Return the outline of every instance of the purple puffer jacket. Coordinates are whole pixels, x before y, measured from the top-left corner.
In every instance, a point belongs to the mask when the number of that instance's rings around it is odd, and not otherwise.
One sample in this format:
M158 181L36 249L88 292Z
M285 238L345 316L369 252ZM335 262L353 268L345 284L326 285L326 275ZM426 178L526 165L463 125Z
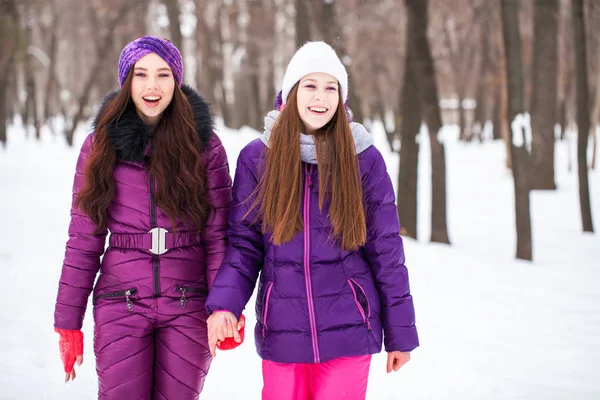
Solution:
M155 185L143 163L148 147L150 133L134 113L124 114L118 124L110 127L108 133L117 151L118 162L114 170L115 196L108 210L109 247L105 250L107 230L92 236L95 226L88 217L76 208L72 208L68 239L55 310L55 327L66 329L81 329L88 298L93 287L95 300L110 298L131 288L136 288L130 299L136 301L164 296L173 297L178 304L181 287L190 288L189 292L204 293L212 286L212 282L222 262L227 244L225 235L229 205L231 200L231 180L225 151L219 138L214 134L208 105L190 88L184 85L183 89L194 110L197 131L200 137L201 151L208 178L208 199L212 206L206 224L201 232L189 231L182 221L178 221L177 231L185 231L178 237L166 237L166 247L171 249L158 257L147 250L152 246L150 231L154 226L173 231L170 219L155 203L150 189ZM84 184L84 171L95 135L91 134L85 140L77 163L73 191L73 200ZM94 281L99 269L101 273L94 288ZM104 104L113 96L116 92L108 96ZM125 307L125 299L121 306Z
M255 341L260 358L283 363L318 363L344 356L356 356L381 352L383 329L386 351L410 351L418 346L413 303L410 293L407 269L404 264L404 254L393 188L381 153L372 145L358 155L363 186L367 231L367 243L357 251L344 251L329 238L332 228L326 203L321 213L318 204L318 174L316 165L303 162L303 200L302 211L305 229L290 241L278 247L270 242L270 233L262 233L261 222L254 209L245 220L259 177L258 172L264 165L266 145L258 138L245 147L238 158L228 230L229 245L224 262L216 277L213 288L207 300L207 311L228 310L239 316L251 296L260 272L256 309L257 323L255 331Z

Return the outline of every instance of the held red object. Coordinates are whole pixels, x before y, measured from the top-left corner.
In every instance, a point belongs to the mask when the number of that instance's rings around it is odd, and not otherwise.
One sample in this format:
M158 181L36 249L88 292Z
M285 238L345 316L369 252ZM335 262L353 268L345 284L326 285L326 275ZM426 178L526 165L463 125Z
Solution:
M60 355L64 366L64 370L67 374L72 371L76 360L76 356L83 355L83 334L81 330L70 330L55 328L55 332L59 333L60 337L59 341Z
M223 342L217 344L217 348L221 350L228 350L233 349L239 346L244 341L245 333L244 335L245 329L245 316L242 314L240 317L239 321L244 323L244 325L239 331L240 336L241 338L241 342L239 343L236 342L233 337L226 338Z

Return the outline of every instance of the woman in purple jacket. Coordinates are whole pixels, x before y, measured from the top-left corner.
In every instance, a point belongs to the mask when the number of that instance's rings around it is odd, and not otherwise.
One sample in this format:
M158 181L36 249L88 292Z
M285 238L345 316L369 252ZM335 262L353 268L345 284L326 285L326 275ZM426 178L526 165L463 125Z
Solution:
M263 360L263 400L300 400L365 399L371 355L380 352L384 341L388 355L387 372L396 371L409 360L411 351L418 346L414 312L393 189L383 158L363 126L349 121L345 108L348 92L348 80L345 68L330 46L322 42L309 42L299 49L290 62L283 79L281 98L266 118L264 135L246 146L239 156L233 188L233 202L230 210L227 253L207 300L209 343L213 355L216 343L228 337L237 337L238 318L252 294L258 278L255 339L258 353Z
M120 57L118 71L121 88L107 96L95 120L93 133L88 136L83 144L76 168L69 234L55 309L55 329L60 335L60 345L67 381L75 378L74 362L83 362L83 338L81 327L89 295L93 288L94 340L100 399L197 399L213 358L208 350L205 299L225 254L227 218L231 197L231 182L225 150L214 132L209 107L193 89L182 84L183 66L181 54L170 41L146 35L125 45ZM109 231L109 246L105 251L105 238Z

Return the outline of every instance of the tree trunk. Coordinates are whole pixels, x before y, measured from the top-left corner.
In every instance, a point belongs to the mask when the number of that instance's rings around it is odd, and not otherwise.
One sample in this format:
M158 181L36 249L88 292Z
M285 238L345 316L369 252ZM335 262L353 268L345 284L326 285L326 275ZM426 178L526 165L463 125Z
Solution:
M27 70L26 75L25 86L27 95L24 107L23 121L27 131L27 125L31 119L34 130L35 138L40 139L40 122L37 110L37 103L36 88L33 67L31 64L25 69ZM29 59L28 63L33 63L33 58L29 55L26 57Z
M585 25L583 0L573 0L572 5L574 37L576 80L577 117L578 133L578 145L577 149L578 159L579 191L583 232L594 232L593 226L588 177L587 148L590 125L587 59L586 44Z
M532 161L531 170L531 177L532 189L545 190L555 190L556 186L554 177L555 147L554 118L557 107L557 76L558 20L559 4L558 0L535 0L534 17L534 34L533 79L531 113L532 143L531 150Z
M495 91L494 97L493 118L493 140L499 140L503 139L502 130L502 88L497 87Z
M13 114L10 110L12 107L9 100L9 82L16 79L14 72L15 57L19 40L19 31L18 26L19 16L16 3L12 0L7 1L0 1L0 71L3 71L0 75L0 145L6 146L8 121Z
M514 123L519 114L525 114L523 86L523 71L521 51L521 39L518 16L519 10L519 0L502 0L502 25L506 60L505 64L508 89L508 103L509 119L512 129L508 131L511 147L512 168L514 181L517 239L517 245L516 258L526 260L532 260L532 242L529 193L530 185L528 174L529 156L525 143L524 132L515 129ZM514 143L522 137L523 144L518 146Z
M179 0L163 0L166 7L169 20L169 25L171 40L176 47L183 53L183 42L180 24L180 13Z
M466 121L465 110L463 106L464 97L462 87L458 92L458 106L457 113L458 111L459 129L459 140L463 141L467 141Z
M566 104L567 102L565 97L564 97L558 101L557 110L557 122L560 127L560 141L565 140L566 130L567 119L566 110Z
M295 18L296 40L296 48L301 47L305 43L310 40L310 28L308 12L306 2L306 0L295 0L295 7L296 13Z
M211 68L213 68L214 75L217 86L215 93L215 97L219 99L218 103L221 111L221 115L225 126L231 127L233 122L233 113L230 107L227 90L225 83L225 70L224 65L226 61L224 48L225 46L225 40L223 26L222 24L223 14L227 12L224 3L219 0L215 20L215 35L213 43L215 45L215 64L210 64Z
M44 122L48 123L50 118L54 113L52 109L51 109L53 101L59 102L58 87L59 85L56 76L57 73L56 68L57 64L56 61L58 49L58 31L57 26L58 14L56 11L56 6L52 7L52 23L50 27L50 46L48 54L50 61L46 86L43 111L43 115L42 117Z
M477 84L476 107L474 113L474 117L471 131L474 138L481 142L483 141L483 131L485 126L486 118L485 114L486 108L486 104L485 93L486 89L485 80L480 78Z
M8 89L8 80L3 75L0 79L0 145L6 146L7 140L8 111L7 97Z
M197 58L200 62L196 72L196 83L201 93L210 104L213 105L214 109L218 108L216 104L216 94L215 89L216 85L216 81L214 72L215 56L212 44L216 35L220 35L220 32L216 31L213 22L209 22L205 14L214 15L212 10L213 4L207 5L207 0L196 0L196 16L197 20L196 37L200 54Z
M346 54L346 48L341 40L342 32L335 13L335 1L323 1L317 0L312 4L317 7L314 10L313 15L318 15L319 29L323 40L334 48L338 56L343 62ZM362 122L364 118L362 110L362 104L360 88L354 84L354 74L351 70L351 66L345 65L347 70L349 91L348 98L348 106L352 113L352 119L356 122Z
M418 235L417 215L417 205L418 159L419 145L416 141L421 122L421 107L418 97L418 89L414 71L411 65L411 60L414 56L413 29L410 18L407 27L405 66L403 88L401 93L402 115L400 162L398 180L398 197L397 201L399 218L402 226L401 235L417 239Z
M415 56L411 61L416 74L423 115L429 130L430 139L432 170L432 195L431 242L450 243L447 227L445 157L444 145L438 140L442 125L434 66L433 60L427 35L428 13L428 0L405 0L406 7L408 12L408 17L413 19L414 48Z
M563 124L561 127L561 140L565 140L569 125L570 121L568 117L569 115L569 103L573 101L575 88L574 82L575 80L574 71L571 69L567 74L565 81L564 97L561 110L560 111Z
M23 112L23 123L27 133L28 129L27 125L31 122L37 139L40 139L40 124L37 109L36 84L35 73L35 61L34 56L29 52L33 42L32 34L33 26L33 11L27 2L25 5L25 11L27 18L23 32L24 34L25 47L24 66L25 91L26 95Z
M593 150L592 151L592 158L590 167L593 171L596 166L597 144L596 126L600 123L600 52L599 50L597 60L597 67L598 69L596 75L596 88L594 104L592 110L591 124L590 131L590 135L592 135Z
M492 93L493 97L493 90L490 90L489 78L490 64L490 42L489 31L485 26L479 31L480 37L480 47L481 55L479 73L479 77L477 85L476 104L474 115L472 133L476 135L479 142L483 142L483 134L488 115L489 97L491 97L488 93Z
M593 148L592 153L592 158L590 166L590 169L595 170L596 166L597 147L597 143L596 126L591 127L592 143Z

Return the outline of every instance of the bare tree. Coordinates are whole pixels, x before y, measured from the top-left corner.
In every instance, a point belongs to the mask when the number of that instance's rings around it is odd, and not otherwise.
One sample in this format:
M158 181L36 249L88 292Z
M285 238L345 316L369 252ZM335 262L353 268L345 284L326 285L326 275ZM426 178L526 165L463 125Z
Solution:
M14 0L8 0L0 2L0 72L0 104L0 144L5 146L7 139L6 132L9 115L8 92L8 88L10 80L15 78L12 73L19 41L14 38L19 38L19 14Z
M594 170L596 166L597 150L597 142L596 127L600 122L600 50L597 55L597 62L598 68L596 74L596 92L595 99L593 104L590 131L590 135L592 135L592 144L593 148L592 153L592 158L590 166L591 169Z
M295 0L295 20L296 42L296 47L298 48L302 46L305 42L309 41L311 36L308 11L307 7L306 0Z
M24 3L25 12L23 24L23 35L26 48L24 60L25 90L26 96L22 111L23 123L26 127L32 121L36 138L40 139L41 122L38 114L37 99L37 95L36 72L37 62L33 54L36 48L33 44L33 29L37 19L32 4L28 1Z
M171 41L183 52L183 42L181 30L180 19L180 9L179 0L163 0L166 7L169 20L169 25Z
M418 235L417 222L417 206L418 162L419 144L415 141L421 124L421 105L418 99L418 88L414 68L411 60L415 57L414 19L409 18L407 24L406 50L403 88L401 92L402 117L400 159L398 182L398 212L402 227L401 234L416 239Z
M468 0L458 4L446 1L442 3L447 7L457 6L466 11L471 10L473 11L466 15L448 12L442 22L443 38L448 55L449 65L452 75L452 83L458 99L458 114L459 136L460 140L470 139L471 129L467 120L467 111L464 103L468 96L476 64L473 59L480 45L476 32L481 18L485 16L488 6L486 2L479 2Z
M492 134L494 140L498 140L503 139L502 131L503 117L502 112L503 108L502 104L503 104L502 88L497 87L497 83L494 90L493 105L492 107L493 111L493 124L492 122L493 128Z
M261 108L261 70L260 66L261 50L261 43L264 37L263 30L265 27L265 8L262 3L262 0L252 0L248 2L249 14L248 39L246 44L247 66L245 73L247 86L248 115L245 123L249 126L259 130L263 125L263 112ZM263 52L263 57L269 53Z
M587 59L586 44L584 9L583 0L572 0L572 5L574 37L576 80L578 142L577 150L578 160L579 189L580 203L583 231L586 232L594 232L593 225L590 198L588 176L587 150L590 121L589 104Z
M214 112L222 117L226 126L231 126L232 120L227 90L225 84L225 63L223 26L222 21L227 14L227 7L222 0L196 0L195 5L197 21L196 30L198 68L196 72L196 81L200 91L211 105Z
M574 101L574 80L575 82L573 62L575 56L573 52L572 39L573 34L571 16L571 0L560 0L559 9L558 38L558 63L557 67L558 71L557 110L555 120L560 126L560 140L564 140L566 136Z
M432 195L431 242L450 243L447 227L446 196L446 173L444 144L440 142L439 137L442 128L442 124L434 65L427 36L428 14L428 0L404 0L408 13L408 18L412 20L414 38L415 54L411 61L416 75L423 115L429 130L432 168Z
M558 22L559 4L558 0L535 0L534 11L534 50L533 59L531 115L532 139L531 149L532 161L531 177L532 189L551 190L557 189L554 179L554 149L555 145L554 122L554 117L557 107L557 70Z
M493 100L493 94L490 96L487 92L493 92L490 82L490 33L487 24L487 17L482 22L483 26L479 29L480 43L480 54L479 77L477 84L476 97L476 107L473 120L472 135L477 137L481 143L483 140L483 132L487 118L487 113L490 100Z
M529 196L530 186L528 174L529 154L525 146L526 140L524 131L517 127L517 119L525 113L523 74L523 68L521 56L521 38L518 20L519 6L519 0L502 0L501 7L502 23L506 60L506 71L508 90L508 99L509 119L513 125L510 134L512 167L514 182L517 237L517 245L516 258L526 260L532 260L532 246L530 204ZM522 139L522 145L518 146L516 141Z
M195 0L195 7L197 23L196 26L197 54L196 58L198 62L196 80L198 88L207 101L217 109L216 94L215 88L217 84L216 79L217 72L214 69L220 65L213 44L214 42L218 42L221 32L216 29L220 26L220 15L217 8L218 6L213 0ZM220 111L222 116L222 110L218 110Z
M42 115L42 121L46 124L55 112L57 103L59 102L60 82L57 75L57 65L56 60L58 53L58 46L59 42L58 38L59 14L54 0L51 0L48 6L48 17L45 24L43 22L40 27L43 37L49 40L47 55L49 59L47 78L44 93L44 103Z
M342 38L341 24L339 23L334 0L328 1L316 0L312 0L312 15L316 17L319 39L325 41L333 47L343 62L345 61L347 55L346 47ZM354 85L354 73L351 66L346 65L348 72L348 85L352 88L352 93L348 100L348 105L353 115L353 121L362 122L364 118L362 109L361 92L360 87Z

